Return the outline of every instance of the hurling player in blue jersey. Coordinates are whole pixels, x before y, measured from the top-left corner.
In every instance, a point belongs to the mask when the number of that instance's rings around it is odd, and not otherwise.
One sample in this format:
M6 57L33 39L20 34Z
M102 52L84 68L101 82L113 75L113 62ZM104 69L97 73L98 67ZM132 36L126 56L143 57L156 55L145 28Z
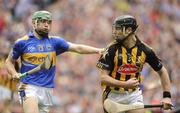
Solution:
M39 71L29 75L25 77L20 78L20 90L19 94L21 99L23 103L23 109L25 113L48 113L50 108L52 105L52 90L54 86L55 69L56 57L58 55L67 51L74 52L81 54L96 54L101 53L102 49L84 45L80 44L75 44L68 42L64 39L60 37L54 36L49 36L48 34L51 28L52 18L52 16L50 12L46 11L37 11L32 15L32 19L33 31L28 33L28 34L21 38L17 40L13 46L13 48L8 57L6 60L6 65L9 72L12 76L15 79L19 79L19 74L22 73L26 72L36 67L40 64L42 64L43 60L47 55L51 54L52 58L52 65L49 70L45 69L43 69ZM17 72L14 67L13 63L20 58L21 60L21 66L20 73Z

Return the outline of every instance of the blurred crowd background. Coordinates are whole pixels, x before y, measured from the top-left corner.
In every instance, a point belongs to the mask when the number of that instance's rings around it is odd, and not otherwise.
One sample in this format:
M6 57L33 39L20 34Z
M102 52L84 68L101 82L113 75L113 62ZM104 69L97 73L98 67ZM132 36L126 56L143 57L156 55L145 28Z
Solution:
M68 41L75 43L91 45L97 47L105 47L110 43L112 39L111 35L112 23L117 16L125 14L130 14L136 17L139 25L137 32L138 37L143 41L153 47L153 48L161 59L164 65L167 69L171 78L172 86L171 90L173 103L176 106L174 110L164 112L159 109L150 109L146 110L146 113L180 113L180 75L179 77L180 69L180 52L178 52L180 47L180 0L0 0L0 83L0 113L8 113L7 109L12 113L22 113L22 108L19 103L16 88L15 90L16 83L13 84L11 80L7 80L10 78L4 66L4 60L9 52L15 40L23 36L32 29L31 22L31 14L38 10L47 10L53 13L53 22L51 34L63 37ZM98 70L96 67L96 63L100 55L80 55L72 53L64 53L57 58L56 81L56 87L54 90L54 105L50 113L102 113L102 108L101 97L102 91L99 79ZM149 65L145 65L142 72L143 79L142 86L145 104L159 104L162 98L162 91L159 78L155 72L151 69Z

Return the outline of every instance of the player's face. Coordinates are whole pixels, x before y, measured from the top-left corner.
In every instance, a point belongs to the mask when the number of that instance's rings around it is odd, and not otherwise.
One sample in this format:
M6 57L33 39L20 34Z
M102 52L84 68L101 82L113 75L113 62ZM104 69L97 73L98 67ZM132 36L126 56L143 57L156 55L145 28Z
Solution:
M38 29L44 32L48 33L50 30L52 21L51 20L41 19L43 20L39 20L37 23L37 29Z
M34 24L34 29L35 29L37 33L38 31L38 34L43 36L44 35L45 36L46 34L47 36L51 28L52 21L50 20L44 19L40 19L42 20L36 20L38 21L34 23L35 25Z
M125 27L113 26L112 31L113 38L120 40L122 40L130 33L129 29L125 29Z

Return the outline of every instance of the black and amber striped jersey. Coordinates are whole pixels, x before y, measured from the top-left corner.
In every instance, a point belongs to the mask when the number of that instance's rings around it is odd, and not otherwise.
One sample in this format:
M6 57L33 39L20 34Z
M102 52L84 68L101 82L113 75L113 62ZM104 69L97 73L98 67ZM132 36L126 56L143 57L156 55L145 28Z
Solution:
M142 42L136 37L137 40L135 46L134 46L131 48L127 48L122 45L118 44L120 43L112 44L100 58L97 64L97 67L109 71L109 76L117 80L124 81L126 81L130 79L131 78L136 78L140 81L141 81L140 77L143 66L146 62L156 71L158 71L162 68L162 64L160 59L156 56L155 52L148 46L144 43ZM134 89L127 89L116 87L111 87L111 89L116 90L124 91L126 90L131 91Z
M15 80L11 79L11 75L9 75L5 66L5 58L0 58L0 85L8 88L12 91L16 91L16 87L18 83L18 81L13 81Z

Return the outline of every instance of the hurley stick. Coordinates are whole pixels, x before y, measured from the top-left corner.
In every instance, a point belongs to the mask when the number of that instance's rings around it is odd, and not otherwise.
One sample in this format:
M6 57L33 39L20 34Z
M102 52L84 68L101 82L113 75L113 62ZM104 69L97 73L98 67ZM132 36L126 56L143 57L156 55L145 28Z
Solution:
M49 69L51 67L52 63L52 55L50 54L48 54L45 59L44 62L31 70L30 70L27 72L20 74L20 78L22 77L26 77L29 73L30 74L37 72L42 69Z
M149 108L157 108L157 107L161 108L164 106L162 104L154 105L132 105L120 104L113 101L109 99L106 99L104 102L104 107L108 113L117 113L126 111L138 109Z

